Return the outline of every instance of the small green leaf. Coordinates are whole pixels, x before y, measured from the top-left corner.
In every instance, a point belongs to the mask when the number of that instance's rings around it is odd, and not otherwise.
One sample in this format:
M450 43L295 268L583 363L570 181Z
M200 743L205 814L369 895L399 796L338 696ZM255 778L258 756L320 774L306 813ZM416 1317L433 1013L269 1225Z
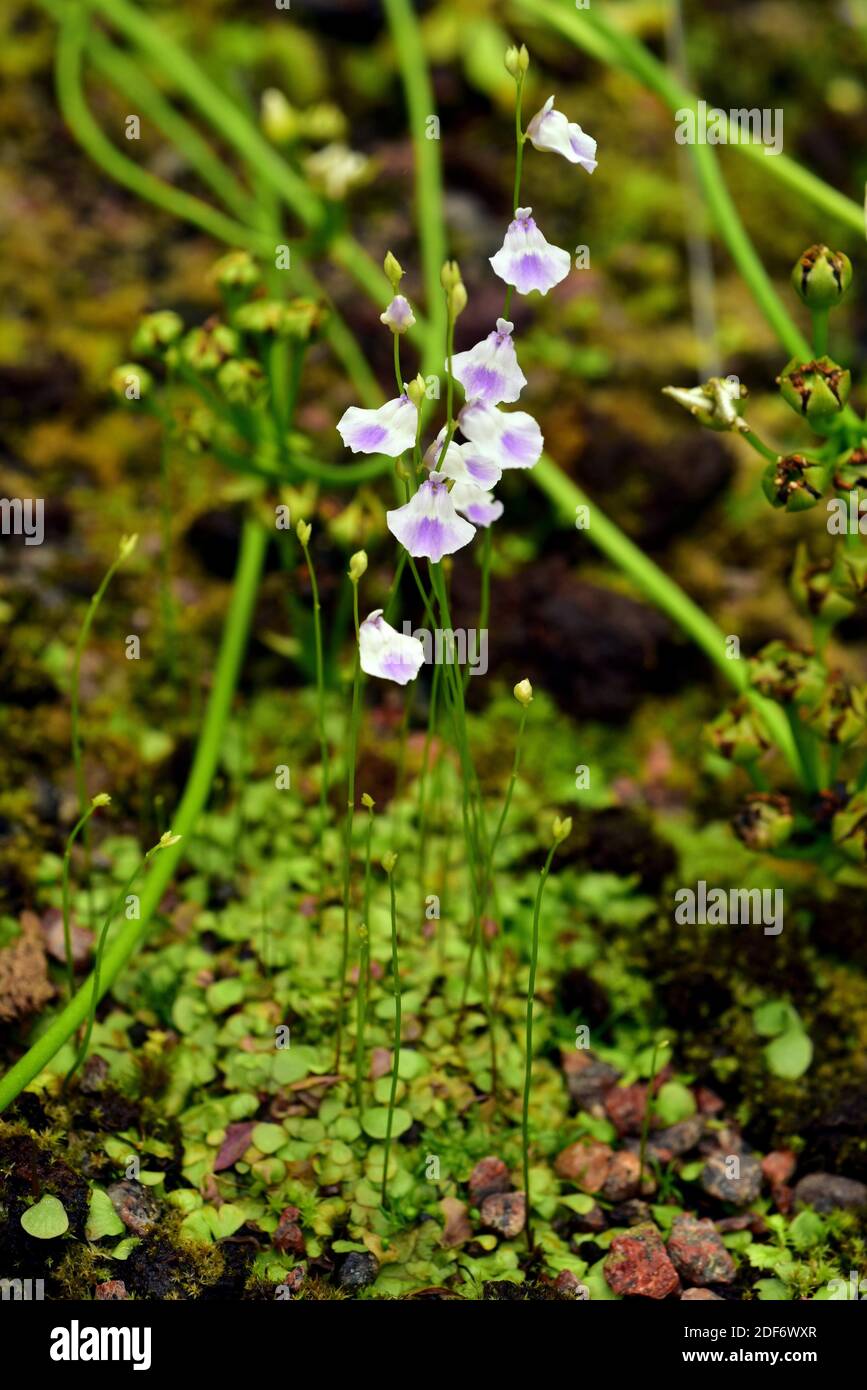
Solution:
M216 982L210 985L206 992L207 1003L212 1012L218 1014L241 1002L244 996L244 984L239 978L228 978Z
M585 1194L572 1194L559 1199L561 1204L566 1206L571 1210L581 1215L586 1215L594 1208L595 1202L592 1196Z
M811 1210L804 1210L797 1215L791 1223L788 1230L789 1239L794 1248L800 1252L805 1251L823 1242L827 1235L827 1224L819 1214Z
M791 1290L780 1280L775 1278L759 1279L754 1286L758 1293L759 1301L790 1301L793 1296Z
M251 1143L264 1154L273 1154L286 1143L287 1136L285 1131L281 1126L271 1123L261 1123L256 1125L251 1134Z
M123 1234L125 1228L107 1193L99 1188L94 1188L91 1193L87 1220L84 1233L89 1241L96 1241L104 1237Z
M800 1021L796 1012L788 1002L779 1000L766 1002L753 1010L753 1024L757 1033L761 1036L774 1037L785 1032L791 1027L800 1025Z
M387 1131L388 1117L388 1106L381 1106L368 1109L362 1113L361 1122L365 1133L370 1137L376 1139L385 1139ZM393 1113L391 1133L393 1139L406 1132L412 1126L412 1115L406 1110L396 1106Z
M46 1195L22 1214L20 1221L22 1228L31 1236L38 1239L53 1239L65 1233L69 1226L69 1221L62 1203L54 1196Z
M661 1085L653 1105L653 1111L664 1126L674 1125L696 1113L697 1106L691 1091L683 1084L675 1081L671 1081Z
M774 1075L783 1079L795 1080L802 1076L808 1069L812 1060L813 1048L810 1040L800 1027L789 1029L766 1046L764 1052L769 1069Z

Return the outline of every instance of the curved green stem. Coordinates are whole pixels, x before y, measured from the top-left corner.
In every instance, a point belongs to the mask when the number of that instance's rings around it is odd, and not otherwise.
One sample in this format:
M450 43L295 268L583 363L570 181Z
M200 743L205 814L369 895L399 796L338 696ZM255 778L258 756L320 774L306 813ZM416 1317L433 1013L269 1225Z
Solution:
M549 851L540 875L534 906L532 933L531 955L527 994L525 1024L525 1061L522 1106L522 1165L526 1210L526 1234L528 1249L533 1252L529 1166L529 1104L532 1079L533 1033L533 1018L539 942L539 926L542 897L558 842L554 842Z
M352 580L355 639L355 652L348 757L347 788L347 813L345 827L343 877L343 930L339 981L338 986L338 1009L336 1051L334 1070L339 1074L342 1051L345 983L348 965L351 862L355 799L356 764L360 715L360 693L361 677L359 637L358 583Z
M205 804L222 746L224 732L248 636L267 544L267 533L255 519L245 520L235 581L206 712L189 778L173 821L173 829L184 839L161 852L147 878L141 896L139 921L126 923L104 952L98 997L105 995L146 935L149 924L182 857L190 835ZM21 1059L0 1080L0 1113L4 1110L39 1073L87 1017L94 986L90 977Z
M381 1193L381 1205L385 1204L387 1193L388 1170L400 1057L402 1013L402 998L400 981L395 889L394 884L394 868L388 871L390 900L391 936L392 958L392 983L395 1014L394 1021L392 1073L388 1109Z

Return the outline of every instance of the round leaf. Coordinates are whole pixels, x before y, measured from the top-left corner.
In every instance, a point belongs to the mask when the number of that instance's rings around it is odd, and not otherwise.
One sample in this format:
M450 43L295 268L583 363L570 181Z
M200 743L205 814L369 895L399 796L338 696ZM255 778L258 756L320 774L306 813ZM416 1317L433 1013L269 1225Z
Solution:
M69 1226L68 1217L62 1204L55 1196L47 1195L22 1214L20 1224L27 1233L36 1239L53 1239L66 1232Z
M809 1038L800 1028L790 1028L766 1046L764 1050L769 1069L774 1075L783 1079L795 1080L802 1076L808 1069L812 1060L813 1048Z
M363 1130L369 1137L382 1140L386 1137L389 1111L387 1106L382 1106L369 1109L363 1112L361 1119ZM404 1133L412 1126L412 1115L406 1110L396 1106L393 1112L391 1134L393 1139Z

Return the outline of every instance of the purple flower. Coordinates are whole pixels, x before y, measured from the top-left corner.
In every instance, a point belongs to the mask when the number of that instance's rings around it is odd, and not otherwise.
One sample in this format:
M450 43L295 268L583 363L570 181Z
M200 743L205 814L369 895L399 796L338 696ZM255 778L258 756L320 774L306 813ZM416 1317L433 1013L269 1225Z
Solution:
M522 296L536 289L543 295L567 276L572 265L569 253L548 243L532 218L532 208L518 208L506 234L503 247L489 260L495 272L505 283L514 286ZM500 400L514 400L518 397L499 397Z
M414 446L418 419L417 407L404 394L376 409L348 408L336 426L346 446L354 452L383 454L395 458Z
M458 415L460 429L477 455L494 461L501 470L533 467L541 455L544 441L539 425L528 413L521 411L503 411L479 401L469 401ZM464 445L465 456L469 447ZM473 479L483 485L480 478Z
M418 639L399 632L386 622L381 609L373 611L361 624L359 630L359 653L361 669L369 675L390 680L403 685L416 678L424 659L424 648Z
M455 355L451 362L451 374L463 386L467 399L478 399L492 405L516 401L527 381L519 367L512 338L513 324L503 319L497 319L496 330L469 350Z
M444 459L440 462L446 432L444 427L426 453L424 463L431 470L438 469L445 476L457 482L467 482L487 490L501 479L501 468L496 460L471 444L460 444L450 441Z
M495 499L492 493L469 482L456 482L452 490L451 497L456 510L462 513L478 526L487 527L501 516L504 510L502 502Z
M380 316L380 321L389 327L393 333L403 334L415 324L416 320L410 305L406 298L401 295L396 295L392 300L387 308Z
M446 554L452 554L470 542L476 529L458 515L450 495L444 474L433 472L416 493L404 506L386 513L388 528L413 557L425 557L437 563Z
M597 142L583 131L578 124L568 121L565 114L553 109L555 97L551 96L529 123L526 134L535 148L542 152L554 152L560 154L570 162L581 165L588 173L592 173L597 166L596 156Z

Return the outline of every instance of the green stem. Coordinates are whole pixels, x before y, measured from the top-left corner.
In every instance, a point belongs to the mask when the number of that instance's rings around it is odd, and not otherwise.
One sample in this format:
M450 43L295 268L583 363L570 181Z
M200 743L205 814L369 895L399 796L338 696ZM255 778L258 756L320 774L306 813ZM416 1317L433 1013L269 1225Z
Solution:
M813 357L817 359L826 355L828 350L828 331L830 310L826 308L812 308L811 312L812 326L812 341Z
M515 80L516 93L515 98L515 120L516 154L511 215L513 219L519 203L522 173L523 149L526 138L522 129L522 97L524 76L521 72ZM514 286L509 285L507 289L502 317L508 320Z
M179 844L162 851L147 878L141 896L139 921L127 923L104 952L99 990L100 997L108 991L145 936L149 924L176 869L201 812L205 805L222 746L224 731L248 637L267 544L267 534L255 519L245 520L236 577L207 708L190 774L172 826L177 834L184 837ZM27 1052L0 1081L0 1112L4 1111L21 1091L34 1079L86 1018L91 1000L92 980L84 983L64 1010L58 1014Z
M338 986L338 1009L336 1051L334 1070L339 1074L342 1052L345 983L348 965L351 861L355 800L356 765L359 725L361 671L359 650L359 628L358 583L353 581L353 609L356 644L353 680L348 759L347 796L347 813L345 827L343 878L343 929L340 971Z
M526 1210L526 1233L528 1248L532 1254L533 1246L531 1222L530 1183L529 1170L529 1105L532 1077L533 1037L533 1016L538 958L540 909L544 891L557 845L556 840L549 851L540 875L534 906L530 968L528 981L525 1024L525 1062L522 1107L522 1165Z
M62 905L64 948L68 983L68 1000L72 999L74 992L74 966L71 936L70 913L70 895L69 886L71 855L74 843L83 827L88 823L96 808L92 803L79 818L67 838L62 861Z
M320 598L315 569L307 543L301 542L312 590L318 723L321 757L319 857L320 881L320 916L324 907L325 873L325 855L324 844L329 786L329 752L325 718L325 696L323 648Z
M656 1063L658 1051L662 1048L669 1046L667 1040L654 1041L651 1059L650 1076L648 1084L644 1113L642 1120L639 1155L639 1170L638 1191L640 1196L644 1175L645 1156L647 1139L650 1125L653 1101L653 1089L656 1073Z
M385 1204L387 1193L388 1170L399 1067L401 1042L402 1004L399 964L394 873L393 868L388 871L390 902L392 963L392 981L395 1012L393 1042L393 1061L386 1130L385 1147L381 1193L381 1205Z
M126 555L122 548L107 570L96 592L91 597L86 615L79 631L74 651L71 694L71 733L72 753L79 806L79 814L83 816L88 808L84 772L80 728L80 669L84 651L98 608L114 574Z

